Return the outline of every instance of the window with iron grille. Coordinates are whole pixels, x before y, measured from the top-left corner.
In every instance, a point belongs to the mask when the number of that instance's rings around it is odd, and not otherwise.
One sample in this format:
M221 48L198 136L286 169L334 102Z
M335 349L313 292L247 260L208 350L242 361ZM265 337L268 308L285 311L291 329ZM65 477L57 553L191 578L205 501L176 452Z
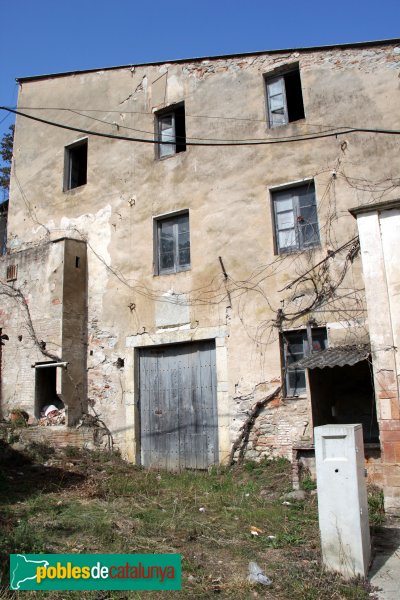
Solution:
M160 143L157 146L157 157L160 159L165 158L186 150L185 110L183 103L156 114L156 131L157 139Z
M310 248L320 244L320 240L314 182L306 183L308 184L283 189L272 192L272 198L275 228L276 249L278 253L291 252Z
M287 331L282 334L282 338L283 346L282 350L286 395L288 397L304 395L306 392L306 386L305 369L295 368L287 368L293 364L312 353L327 349L327 335L326 328L311 328L312 350L310 347L306 330Z
M295 67L287 72L276 76L266 77L267 113L268 111L269 126L272 128L305 118L299 67Z
M18 266L17 264L7 265L6 278L7 282L9 282L17 280Z
M189 218L189 213L185 212L170 217L157 219L156 222L156 242L155 246L156 254L156 274L166 274L173 273L190 269L190 241Z

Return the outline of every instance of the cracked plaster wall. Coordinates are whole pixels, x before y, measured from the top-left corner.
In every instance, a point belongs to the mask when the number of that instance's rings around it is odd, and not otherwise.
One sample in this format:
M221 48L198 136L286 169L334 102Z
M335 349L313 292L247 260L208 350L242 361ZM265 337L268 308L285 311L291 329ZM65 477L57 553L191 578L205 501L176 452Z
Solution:
M9 336L3 348L2 359L1 397L0 410L5 417L12 408L23 408L33 419L35 410L35 362L68 361L68 369L57 373L57 390L67 406L67 423L71 425L86 407L86 383L85 378L86 344L86 247L81 241L58 240L53 242L48 242L10 254L0 260L1 281L0 286L0 329ZM7 268L15 264L17 276L15 280L6 282ZM77 254L80 258L80 268L76 269L75 262Z
M279 145L225 148L187 146L187 150L162 161L156 160L154 146L89 136L87 185L63 192L64 148L80 137L77 133L41 125L18 116L10 199L9 244L11 253L47 238L46 227L52 235L88 240L88 395L123 449L134 434L132 422L128 428L129 394L133 394L133 349L126 344L127 338L149 334L156 344L164 328L185 327L189 337L212 327L229 327L226 339L229 434L232 442L245 415L245 405L239 400L261 382L280 379L281 369L278 334L270 325L288 295L278 291L324 256L333 239L337 247L356 234L356 224L346 209L370 201L375 194L349 184L349 177L372 181L393 177L392 158L398 151L396 139L356 133L348 137L345 151L339 138ZM264 138L272 133L266 125L264 75L283 65L300 64L306 119L273 130L274 137L299 134L334 125L373 126L399 129L398 100L400 49L391 44L369 48L330 49L133 67L41 79L20 84L19 106L75 107L81 114L48 109L45 117L79 127L113 134L152 137L154 129L154 109L185 101L187 138ZM279 264L275 253L269 188L315 177L322 245L305 256ZM181 210L190 210L191 270L172 275L154 276L153 239L153 217ZM298 400L267 409L260 420L260 433L249 451L260 454L262 446L287 455L291 440L301 434L306 416L306 401ZM336 314L314 313L317 324L334 323L332 339L350 339L365 323L350 323ZM356 259L343 285L362 290L363 285L360 261ZM277 265L254 291L245 291L247 278L273 263ZM218 256L223 258L226 271L243 292L227 296ZM161 310L159 302L172 292L188 299L187 305L172 304ZM340 157L346 176L332 180L332 170ZM118 358L125 359L125 366L117 367ZM305 326L306 317L292 326ZM103 124L90 118L94 114ZM342 264L339 256L334 265Z

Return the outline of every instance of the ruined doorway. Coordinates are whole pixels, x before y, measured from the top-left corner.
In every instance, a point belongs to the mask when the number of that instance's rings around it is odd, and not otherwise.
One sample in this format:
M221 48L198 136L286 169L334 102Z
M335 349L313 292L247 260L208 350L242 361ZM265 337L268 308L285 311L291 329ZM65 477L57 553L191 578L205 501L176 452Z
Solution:
M205 469L218 462L218 427L216 393L215 340L145 348L139 349L139 399L141 462L143 466L170 470L191 469Z
M309 369L309 384L312 408L313 427L329 424L350 424L361 423L363 427L363 433L364 443L379 443L379 430L376 411L374 387L373 382L372 367L368 359L359 361L352 365L346 364L342 366L337 365L329 367Z
M37 419L40 419L44 406L53 405L60 409L64 407L63 403L60 399L57 393L57 366L52 366L52 363L37 363L35 366L35 401L34 414Z

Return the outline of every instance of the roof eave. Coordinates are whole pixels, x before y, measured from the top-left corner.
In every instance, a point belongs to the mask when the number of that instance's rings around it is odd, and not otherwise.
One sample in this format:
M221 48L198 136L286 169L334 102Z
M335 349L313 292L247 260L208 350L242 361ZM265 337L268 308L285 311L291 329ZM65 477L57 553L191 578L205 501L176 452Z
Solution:
M355 218L359 215L374 212L379 212L385 210L400 209L400 198L398 199L394 199L381 202L373 203L359 206L348 209L351 215Z
M325 350L314 352L310 355L299 360L293 363L289 366L289 370L293 370L297 368L303 368L311 370L316 368L320 369L337 367L352 366L367 359L370 355L371 351L369 344L358 344L356 345L351 345L332 347L328 348Z
M135 63L108 67L87 69L53 73L22 77L17 77L16 82L23 83L44 79L60 77L103 71L122 69L128 69L147 66L156 66L166 64L176 64L190 62L198 62L208 60L213 60L255 56L259 56L265 54L274 54L294 52L305 52L334 49L339 48L366 47L395 44L400 43L400 38L391 38L387 39L367 41L316 46L267 50L250 52L196 57L140 63Z

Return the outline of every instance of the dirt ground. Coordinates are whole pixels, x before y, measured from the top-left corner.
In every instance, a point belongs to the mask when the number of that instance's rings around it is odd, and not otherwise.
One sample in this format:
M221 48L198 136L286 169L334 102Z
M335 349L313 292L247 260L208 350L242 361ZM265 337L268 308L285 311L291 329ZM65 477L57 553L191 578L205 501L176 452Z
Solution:
M311 482L306 482L304 498L296 500L285 496L291 490L290 464L282 459L260 463L247 463L230 469L218 467L205 472L185 472L177 474L144 470L125 463L116 454L81 451L71 447L58 451L35 444L26 450L0 442L0 553L2 584L0 599L42 597L48 599L90 598L97 600L127 598L175 598L264 598L277 600L364 599L372 597L368 585L359 580L345 582L335 575L325 572L321 565L316 501ZM177 592L9 592L9 553L177 553L182 555L182 590ZM255 561L272 581L271 586L253 585L247 581L249 561ZM373 509L379 519L379 506Z

